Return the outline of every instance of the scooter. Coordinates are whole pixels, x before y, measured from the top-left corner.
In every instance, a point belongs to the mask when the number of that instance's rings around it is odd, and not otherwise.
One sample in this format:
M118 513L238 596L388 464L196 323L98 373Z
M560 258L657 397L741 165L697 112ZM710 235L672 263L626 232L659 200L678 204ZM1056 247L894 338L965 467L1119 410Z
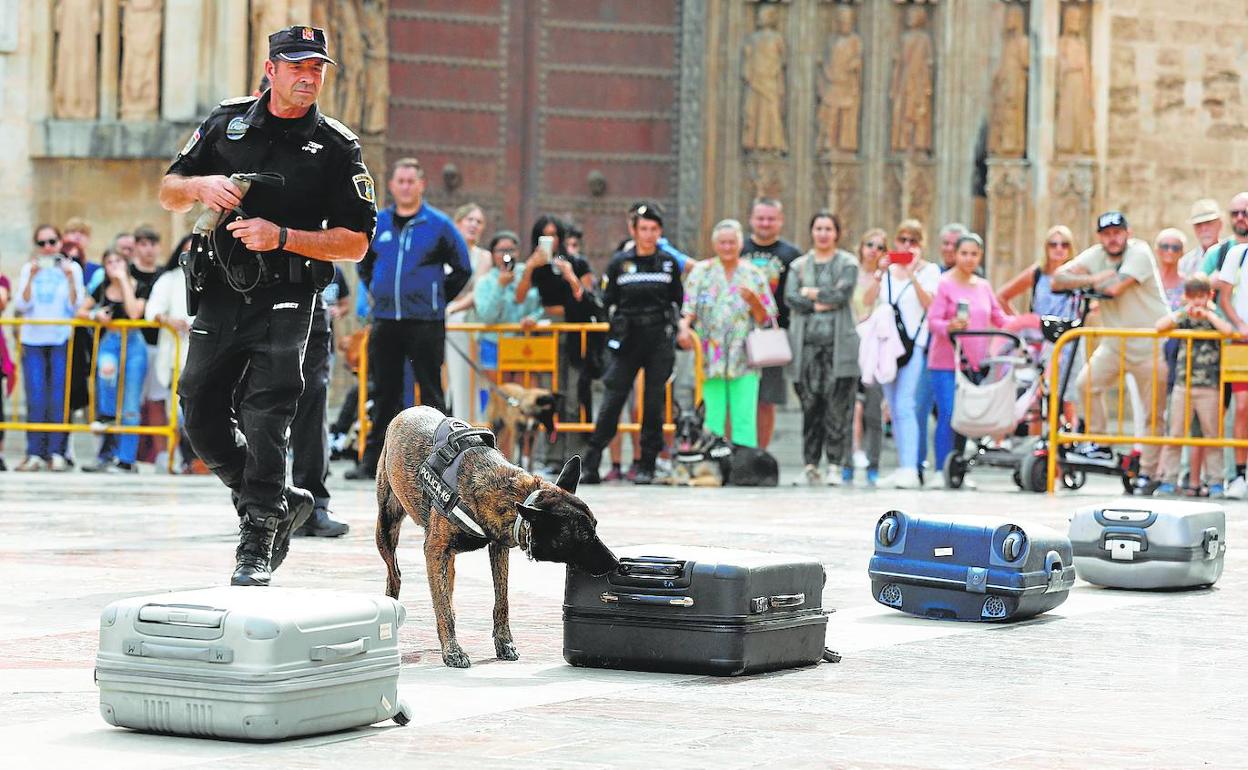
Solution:
M1074 445L1065 444L1057 447L1058 457L1058 469L1063 485L1069 489L1078 489L1085 483L1087 474L1118 476L1126 495L1134 495L1140 472L1140 453L1137 449L1126 453L1113 449L1086 447L1082 451ZM1029 447L1013 477L1016 485L1023 489L1039 493L1047 491L1047 466L1052 437L1043 435ZM1105 295L1085 290L1076 290L1069 293L1074 297L1079 311L1077 319L1072 320L1051 316L1041 317L1041 330L1045 340L1055 344L1065 332L1082 326L1094 300L1113 299ZM1058 396L1058 404L1064 403L1064 398L1074 367L1068 364L1062 373ZM1067 361L1073 364L1078 351L1079 339L1068 346ZM1045 408L1047 414L1047 398Z

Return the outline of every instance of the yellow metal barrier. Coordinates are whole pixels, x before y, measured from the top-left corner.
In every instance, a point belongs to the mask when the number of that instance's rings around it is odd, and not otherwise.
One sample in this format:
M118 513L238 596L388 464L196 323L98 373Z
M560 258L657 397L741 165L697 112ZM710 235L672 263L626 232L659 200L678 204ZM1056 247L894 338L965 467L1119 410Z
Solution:
M1158 400L1164 407L1166 395L1161 387L1162 357L1162 339L1184 339L1186 370L1182 381L1176 377L1175 388L1191 381L1192 349L1196 340L1229 340L1233 337L1214 331L1173 330L1166 332L1141 329L1114 329L1081 327L1064 333L1053 346L1049 371L1050 381L1048 419L1049 450L1047 460L1047 492L1054 493L1059 460L1058 447L1075 442L1091 442L1103 444L1136 444L1160 446L1171 445L1219 448L1248 448L1248 439L1222 438L1225 413L1221 394L1224 383L1248 382L1248 345L1223 344L1218 389L1217 437L1194 437L1190 436L1192 415L1190 385L1185 386L1183 436L1165 436L1165 423L1158 429L1158 420L1164 409L1158 409ZM1061 430L1060 377L1060 361L1068 345L1082 339L1091 337L1119 339L1118 366L1118 391L1117 414L1120 427L1125 403L1126 339L1153 339L1152 402L1146 435L1085 433ZM1087 377L1082 404L1086 415L1092 396L1091 377ZM1085 366L1090 358L1089 346L1084 344Z
M179 438L177 399L180 374L182 341L176 330L170 325L153 321L121 319L104 324L79 318L57 319L0 318L0 328L11 326L17 328L16 374L21 377L20 329L29 326L62 326L91 328L93 332L90 372L88 379L88 405L87 424L69 423L73 355L76 335L71 332L66 344L66 372L63 399L62 423L0 422L0 429L31 432L96 433L163 436L168 440L168 469L172 469ZM108 330L150 329L164 329L173 335L175 342L168 425L130 426L115 424L97 430L90 425L96 418L96 371L101 332ZM120 415L125 382L125 362L128 334L122 334L119 354L116 414Z
M609 331L607 323L558 323L538 324L527 329L519 324L447 323L446 332L466 332L472 335L472 357L476 358L476 338L480 333L503 333L511 336L500 336L497 374L514 373L522 374L524 387L531 387L533 375L550 376L550 391L558 392L558 339L560 334L579 334L582 356L587 353L589 333ZM368 331L360 336L359 351L357 411L360 427L357 454L362 461L371 423L367 410L368 354ZM702 397L703 375L701 342L694 334L694 399L696 404ZM568 432L593 432L592 415L583 414L583 410L577 422L557 422L558 430ZM637 384L637 414L634 422L619 423L619 432L639 432L643 393L640 375ZM666 396L664 432L676 430L672 418L672 380L668 379ZM477 369L470 367L470 392L477 392ZM483 424L478 419L469 421Z

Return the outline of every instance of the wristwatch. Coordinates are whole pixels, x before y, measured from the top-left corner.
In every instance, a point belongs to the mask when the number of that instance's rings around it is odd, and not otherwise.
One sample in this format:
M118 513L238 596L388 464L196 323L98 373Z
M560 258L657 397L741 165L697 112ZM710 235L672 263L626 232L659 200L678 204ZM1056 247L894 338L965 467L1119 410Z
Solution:
M279 238L277 246L277 249L280 250L284 248L286 244L288 236L288 229L284 226L279 228Z

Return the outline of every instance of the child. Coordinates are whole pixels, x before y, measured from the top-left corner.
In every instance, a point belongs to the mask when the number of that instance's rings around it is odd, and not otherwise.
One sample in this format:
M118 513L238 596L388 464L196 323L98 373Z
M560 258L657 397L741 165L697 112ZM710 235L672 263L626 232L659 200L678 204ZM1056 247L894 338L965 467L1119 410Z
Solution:
M1215 339L1191 340L1191 382L1188 388L1181 387L1187 375L1188 340L1180 340L1176 365L1175 387L1170 397L1168 435L1174 437L1184 435L1186 413L1185 402L1189 397L1194 419L1205 437L1221 436L1221 430L1217 423L1219 400L1220 353L1222 341ZM1168 331L1172 329L1214 331L1231 334L1235 331L1230 323L1218 316L1211 303L1213 294L1210 280L1206 275L1195 273L1184 282L1183 306L1158 320L1155 327L1159 331ZM1161 482L1153 494L1173 496L1180 462L1181 446L1167 445L1162 448L1159 465ZM1217 481L1209 489L1209 497L1222 497L1223 459L1221 450L1206 453L1207 468L1211 478Z

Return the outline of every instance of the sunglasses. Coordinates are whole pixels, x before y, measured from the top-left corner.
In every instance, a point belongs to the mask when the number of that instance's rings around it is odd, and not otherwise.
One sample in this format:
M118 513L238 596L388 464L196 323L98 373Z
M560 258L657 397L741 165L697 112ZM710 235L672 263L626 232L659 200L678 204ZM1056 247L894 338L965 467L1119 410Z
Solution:
M1233 209L1229 211L1231 218L1244 216L1248 216L1248 209Z
M1178 244L1158 244L1158 251L1171 252L1178 253L1182 251L1182 246Z
M47 239L43 240L35 240L36 245L42 247L49 246L53 246L59 243L59 239Z
M1050 248L1069 248L1072 246L1071 242L1065 241L1048 241L1046 245Z
M917 245L919 241L917 238L906 236L900 236L895 240L900 244L904 244Z
M883 242L872 241L865 243L865 247L874 249L878 250L882 250L887 248L887 244Z

